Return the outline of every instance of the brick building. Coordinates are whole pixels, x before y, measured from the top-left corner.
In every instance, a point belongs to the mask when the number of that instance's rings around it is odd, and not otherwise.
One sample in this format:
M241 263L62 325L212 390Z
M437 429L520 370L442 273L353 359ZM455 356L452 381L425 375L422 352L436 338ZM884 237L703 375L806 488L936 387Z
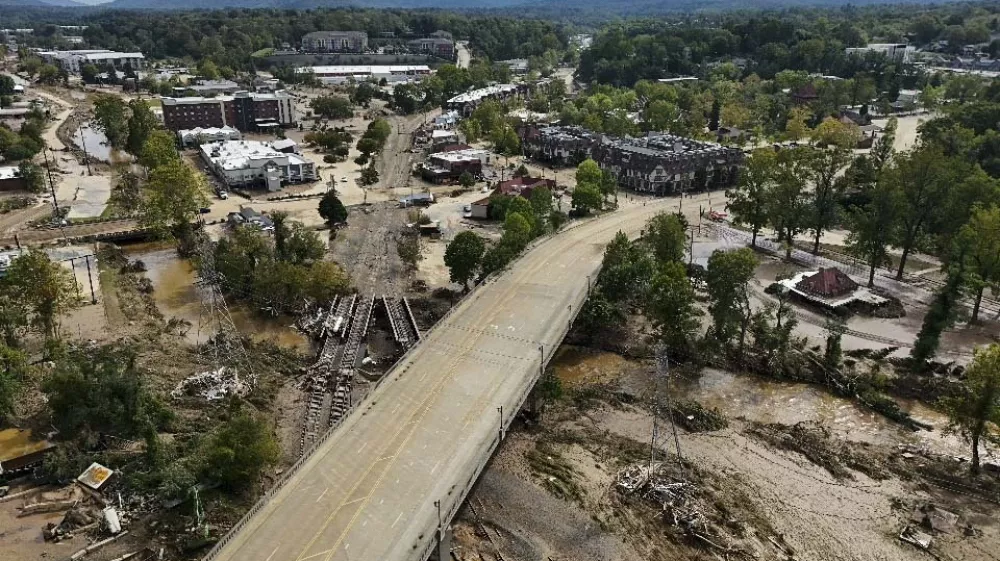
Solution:
M305 35L302 39L302 51L312 53L362 53L368 50L368 37L366 32L358 31L317 31Z
M279 127L294 125L295 120L292 97L283 91L272 93L251 93L243 91L231 96L221 96L212 98L198 97L172 98L162 98L163 117L165 126L172 131L200 128L213 128L232 127L244 132L271 131Z
M409 41L408 45L410 49L416 51L434 55L445 59L452 60L455 56L455 45L453 39L442 37L428 37Z

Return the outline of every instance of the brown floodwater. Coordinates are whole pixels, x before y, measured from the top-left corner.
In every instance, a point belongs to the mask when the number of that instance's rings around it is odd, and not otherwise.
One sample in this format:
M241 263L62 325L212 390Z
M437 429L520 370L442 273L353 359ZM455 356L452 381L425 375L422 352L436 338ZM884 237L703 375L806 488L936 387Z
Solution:
M816 422L843 437L851 440L882 444L906 444L928 448L940 453L968 455L967 446L956 436L942 433L948 419L944 414L924 404L910 400L896 400L916 420L935 427L932 431L911 431L852 401L835 395L816 385L775 381L749 375L737 375L726 371L707 368L696 379L674 379L670 394L676 398L695 400L707 407L715 408L728 417L764 423L794 424L800 422ZM652 391L651 367L648 363L629 360L618 355L570 346L563 346L550 366L566 388L616 381L641 393Z
M185 337L193 344L201 343L211 336L214 329L211 319L204 316L201 302L203 290L195 284L197 276L194 266L190 261L179 257L174 247L168 244L151 243L126 246L125 250L131 259L142 260L147 269L146 274L154 286L153 298L164 317L187 320L192 325ZM269 341L279 346L293 348L303 352L312 352L310 340L292 326L292 319L285 317L271 318L263 317L238 302L228 302L228 309L235 325L240 332L251 337L256 341Z

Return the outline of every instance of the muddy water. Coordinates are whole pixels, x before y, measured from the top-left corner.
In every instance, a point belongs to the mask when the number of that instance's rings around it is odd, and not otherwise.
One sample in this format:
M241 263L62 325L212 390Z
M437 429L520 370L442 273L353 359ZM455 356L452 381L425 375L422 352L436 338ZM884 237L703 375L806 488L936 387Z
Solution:
M84 123L73 135L73 142L78 148L85 149L90 156L98 160L105 162L111 162L118 159L118 151L113 149L108 143L104 133L96 128L90 123Z
M136 244L125 248L130 258L143 261L147 269L146 275L154 286L153 297L159 309L167 319L174 318L184 319L192 324L186 336L192 344L203 343L212 333L213 325L210 319L202 315L202 289L196 285L197 274L190 261L179 258L174 248L168 244ZM290 318L263 318L244 306L231 302L228 307L234 323L239 331L258 341L270 341L279 346L294 348L303 352L311 352L310 340L292 327Z
M882 444L907 444L927 447L937 452L958 455L968 455L967 446L957 437L941 433L948 419L941 413L915 401L897 400L916 420L932 425L936 430L913 432L851 401L832 394L821 387L807 384L778 382L753 376L738 375L715 369L706 369L695 379L674 379L671 395L678 398L695 400L708 407L716 408L729 418L741 417L755 422L793 424L805 421L817 422L839 435L850 440ZM637 388L639 392L651 391L651 367L646 364L628 360L618 355L563 345L551 365L564 387L570 388L619 380L622 385Z

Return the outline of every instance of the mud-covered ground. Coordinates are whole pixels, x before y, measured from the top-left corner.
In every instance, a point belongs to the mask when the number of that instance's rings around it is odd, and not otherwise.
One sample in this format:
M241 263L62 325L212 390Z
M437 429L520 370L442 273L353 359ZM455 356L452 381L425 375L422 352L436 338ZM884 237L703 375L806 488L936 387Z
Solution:
M549 402L537 421L526 422L511 432L475 488L455 525L455 557L460 560L773 559L858 560L962 559L985 560L1000 558L1000 527L995 518L998 496L996 476L967 477L967 465L954 460L957 443L941 436L907 438L908 431L809 385L743 381L710 373L704 386L696 380L676 385L670 395L687 406L675 443L668 420L663 419L653 440L651 365L612 355L569 349L551 367L560 381L563 395ZM958 524L948 532L928 529L911 520L915 509L931 504L959 515ZM656 488L626 489L618 484L622 477L648 468L652 453ZM898 539L902 529L910 524L933 537L929 553ZM743 407L715 407L727 384L737 385ZM940 422L941 416L921 409L926 419ZM691 406L700 400L710 404L705 410ZM861 428L862 438L850 437Z

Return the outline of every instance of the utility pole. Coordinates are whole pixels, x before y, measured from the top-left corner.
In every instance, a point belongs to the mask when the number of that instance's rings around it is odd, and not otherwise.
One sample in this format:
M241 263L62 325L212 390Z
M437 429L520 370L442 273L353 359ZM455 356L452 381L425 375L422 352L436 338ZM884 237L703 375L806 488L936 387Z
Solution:
M51 167L47 155L48 148L43 149L43 155L50 187L50 191L53 199L54 211L57 219L61 219L59 207L58 205L54 183L51 172Z
M84 127L80 127L79 132L81 141L81 145L84 155L85 164L87 168L88 176L93 176L91 169L89 161L89 155L87 151L85 138Z

